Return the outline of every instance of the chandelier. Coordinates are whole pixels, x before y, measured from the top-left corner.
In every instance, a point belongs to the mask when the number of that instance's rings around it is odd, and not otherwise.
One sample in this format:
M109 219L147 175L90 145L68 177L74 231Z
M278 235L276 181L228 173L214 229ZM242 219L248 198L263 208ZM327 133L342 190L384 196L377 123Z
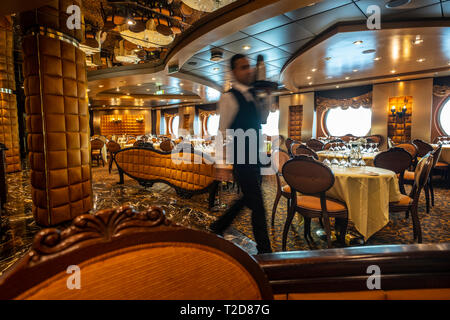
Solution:
M186 4L188 6L196 10L206 12L212 12L231 3L237 1L235 0L182 0L182 2Z

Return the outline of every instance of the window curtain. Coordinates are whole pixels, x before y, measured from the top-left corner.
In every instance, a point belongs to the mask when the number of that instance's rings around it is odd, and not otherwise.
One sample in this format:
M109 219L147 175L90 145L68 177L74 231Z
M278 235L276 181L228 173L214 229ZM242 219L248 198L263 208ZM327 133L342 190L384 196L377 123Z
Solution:
M347 109L350 107L355 109L360 107L367 108L371 108L372 104L372 85L366 86L350 88L346 88L338 90L320 91L316 92L315 97L315 105L317 111L323 111L330 108L336 108L340 107L343 109Z

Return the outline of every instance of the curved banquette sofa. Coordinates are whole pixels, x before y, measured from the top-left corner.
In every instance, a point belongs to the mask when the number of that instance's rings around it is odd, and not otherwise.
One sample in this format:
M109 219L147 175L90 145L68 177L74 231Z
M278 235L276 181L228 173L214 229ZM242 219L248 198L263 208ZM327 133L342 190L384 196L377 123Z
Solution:
M114 154L114 160L117 166L120 178L120 183L123 183L124 174L136 180L142 185L146 187L150 187L156 182L163 182L173 187L179 196L188 198L195 194L209 192L209 206L212 207L214 203L214 198L217 191L218 182L216 179L214 161L211 157L191 149L175 149L171 152L163 152L152 148L138 147L133 147L120 150Z
M145 299L164 300L177 299L186 300L243 299L247 300L268 299L303 300L307 299L328 300L450 299L450 243L368 246L320 250L281 252L251 256L231 242L207 232L190 229L174 224L166 218L162 209L153 206L139 213L129 207L118 207L76 217L68 228L60 230L54 228L41 230L35 237L32 248L0 277L0 299Z

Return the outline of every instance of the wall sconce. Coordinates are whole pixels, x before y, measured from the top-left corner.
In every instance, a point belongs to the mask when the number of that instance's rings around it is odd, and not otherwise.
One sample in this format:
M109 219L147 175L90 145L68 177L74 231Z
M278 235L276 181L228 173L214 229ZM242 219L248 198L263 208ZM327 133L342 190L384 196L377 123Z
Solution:
M141 123L145 120L142 118L136 118L136 122Z
M405 116L407 110L406 103L405 104L401 109L402 110L397 111L396 106L392 106L391 108L391 112L393 116L397 115L400 119L401 118Z
M122 121L119 117L118 119L112 118L112 122L116 124L120 123Z

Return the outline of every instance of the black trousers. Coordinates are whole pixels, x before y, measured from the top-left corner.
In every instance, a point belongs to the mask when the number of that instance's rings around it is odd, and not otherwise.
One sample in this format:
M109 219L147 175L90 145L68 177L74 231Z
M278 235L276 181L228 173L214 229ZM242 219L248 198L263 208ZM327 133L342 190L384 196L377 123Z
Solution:
M272 252L268 235L266 218L266 214L263 202L261 186L261 182L260 167L257 165L233 165L234 176L242 191L243 196L239 199L216 221L211 225L211 229L217 233L221 233L231 225L233 221L243 208L245 206L252 210L252 214L251 219L254 237L257 245L258 253L267 253Z

